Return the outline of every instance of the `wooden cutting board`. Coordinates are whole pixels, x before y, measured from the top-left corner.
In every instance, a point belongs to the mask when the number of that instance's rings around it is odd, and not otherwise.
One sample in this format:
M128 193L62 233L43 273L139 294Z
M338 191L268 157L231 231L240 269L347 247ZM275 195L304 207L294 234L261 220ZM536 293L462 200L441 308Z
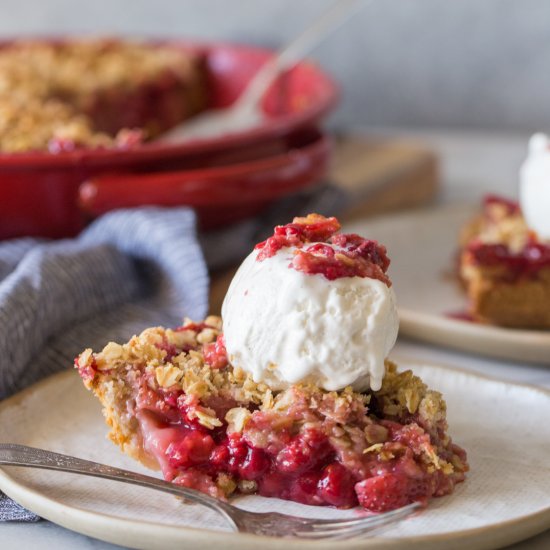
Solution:
M356 136L349 136L337 139L329 180L344 191L348 199L346 203L351 205L338 215L341 222L356 218L372 216L395 210L424 205L435 199L439 188L438 159L432 151L414 142L389 139L379 139ZM210 298L210 312L219 315L224 296L236 268L232 268L221 273L212 274Z

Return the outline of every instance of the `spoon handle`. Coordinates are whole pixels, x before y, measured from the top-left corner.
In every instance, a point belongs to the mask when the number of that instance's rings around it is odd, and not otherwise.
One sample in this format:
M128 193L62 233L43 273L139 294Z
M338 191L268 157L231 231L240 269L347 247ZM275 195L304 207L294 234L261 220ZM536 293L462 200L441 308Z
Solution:
M336 0L288 44L278 51L276 55L261 67L251 80L245 90L238 99L238 108L243 110L255 107L259 102L269 87L281 72L290 68L302 59L321 42L324 37L344 23L359 5L364 6L364 0L360 5L357 0Z

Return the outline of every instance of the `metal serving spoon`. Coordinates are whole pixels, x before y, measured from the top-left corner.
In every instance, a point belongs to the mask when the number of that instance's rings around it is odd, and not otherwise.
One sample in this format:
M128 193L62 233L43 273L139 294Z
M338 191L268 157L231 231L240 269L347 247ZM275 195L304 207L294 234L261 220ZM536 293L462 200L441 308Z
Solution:
M165 143L181 143L191 140L208 138L221 135L226 135L247 130L260 124L265 115L261 107L261 100L270 86L282 72L292 67L302 59L332 31L349 18L358 4L358 0L338 0L322 13L304 30L258 70L237 100L228 108L207 111L173 128L161 136L157 141Z

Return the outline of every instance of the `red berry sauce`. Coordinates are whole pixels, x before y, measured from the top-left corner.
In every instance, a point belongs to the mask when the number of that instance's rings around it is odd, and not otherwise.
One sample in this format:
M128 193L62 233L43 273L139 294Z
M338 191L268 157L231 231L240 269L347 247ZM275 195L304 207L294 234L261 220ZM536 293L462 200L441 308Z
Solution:
M538 241L533 232L524 248L518 252L512 251L506 244L498 243L485 243L477 239L472 240L467 247L472 262L478 265L493 267L505 266L505 271L500 278L509 282L513 282L523 278L535 278L541 269L550 266L550 245ZM493 195L487 195L484 200L484 216L491 223L498 223L498 219L495 219L494 207L500 207L500 212L507 216L516 216L520 214L520 209L517 202Z
M255 249L259 250L257 260L262 261L273 256L282 248L291 247L296 249L290 267L307 274L320 274L329 280L333 280L344 277L366 277L380 280L388 286L392 284L386 273L390 263L384 246L355 234L337 234L341 226L335 217L327 218L317 214L310 214L304 218L294 218L292 223L274 228L274 235L256 246Z
M169 391L164 397L160 393L156 399L140 399L140 407L156 414L158 430L169 433L169 440L164 439L163 471L165 478L192 487L205 486L205 479L215 479L220 473L233 475L234 479L257 482L253 490L263 496L276 497L312 505L324 505L347 508L359 505L372 512L383 512L417 501L425 504L432 495L451 493L454 484L464 478L457 478L448 486L448 479L437 472L429 472L414 458L421 456L426 445L430 443L430 436L415 424L410 425L381 421L381 425L388 425L390 437L385 446L394 458L388 461L375 452L359 455L346 466L340 462L338 453L326 435L313 429L301 431L293 436L287 432L276 432L269 423L262 429L262 418L259 414L256 428L272 432L273 436L270 444L262 448L257 447L247 438L247 432L227 434L225 421L222 427L210 431L188 416L193 407L183 405L186 396L180 392L177 409L172 406L174 397Z
M203 345L203 353L205 361L212 369L222 369L228 365L228 361L224 338L220 333L215 342Z
M74 365L77 369L81 378L86 382L91 382L95 377L98 371L97 366L95 359L92 359L91 364L79 364L79 357L77 356L74 361Z
M341 228L340 224L335 217L327 218L318 214L310 214L306 217L295 217L292 223L275 227L273 236L255 246L255 249L260 250L257 260L260 261L273 256L281 249L285 247L302 247L305 243L318 242L325 242Z

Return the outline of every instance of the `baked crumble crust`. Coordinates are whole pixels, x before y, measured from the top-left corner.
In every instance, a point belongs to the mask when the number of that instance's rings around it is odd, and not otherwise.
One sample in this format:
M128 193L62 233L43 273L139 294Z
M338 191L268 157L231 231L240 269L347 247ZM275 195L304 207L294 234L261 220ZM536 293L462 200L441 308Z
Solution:
M103 411L110 428L109 438L127 453L148 466L158 468L160 460L147 450L140 422L136 418L143 409L171 420L175 408L185 412L186 422L199 424L203 434L224 434L229 440L228 446L246 443L247 448L265 450L287 469L284 456L290 453L289 464L308 452L310 441L323 440L337 460L337 467L344 468L364 483L382 469L391 469L400 461L405 461L418 478L424 476L422 489L428 496L451 493L454 484L463 480L468 467L465 452L452 443L446 432L446 405L440 393L430 390L412 371L398 372L395 364L387 360L383 387L377 392L356 393L349 387L341 391L326 391L312 385L294 385L283 391L273 392L264 384L254 382L250 375L229 365L226 360L220 318L211 316L202 323L187 321L179 329L149 328L123 345L110 342L100 353L87 349L74 361L87 388L92 390L103 404ZM166 479L203 490L217 497L226 498L234 491L279 496L280 481L246 475L224 470L215 475L206 468L203 473L192 467L178 470L161 464ZM357 497L366 508L380 511L399 505L394 502L371 502L372 494L363 486L356 487ZM309 504L349 505L350 500L341 502L329 495L324 501L312 497ZM300 496L281 496L297 500L307 497ZM297 438L304 449L295 449ZM214 454L218 449L211 446L210 451Z
M43 100L36 98L17 95L8 97L0 95L0 150L7 152L17 152L43 149L48 147L52 140L70 140L75 143L82 144L92 147L108 147L116 144L117 138L102 132L94 131L92 122L87 116L80 114L68 104L54 99Z

